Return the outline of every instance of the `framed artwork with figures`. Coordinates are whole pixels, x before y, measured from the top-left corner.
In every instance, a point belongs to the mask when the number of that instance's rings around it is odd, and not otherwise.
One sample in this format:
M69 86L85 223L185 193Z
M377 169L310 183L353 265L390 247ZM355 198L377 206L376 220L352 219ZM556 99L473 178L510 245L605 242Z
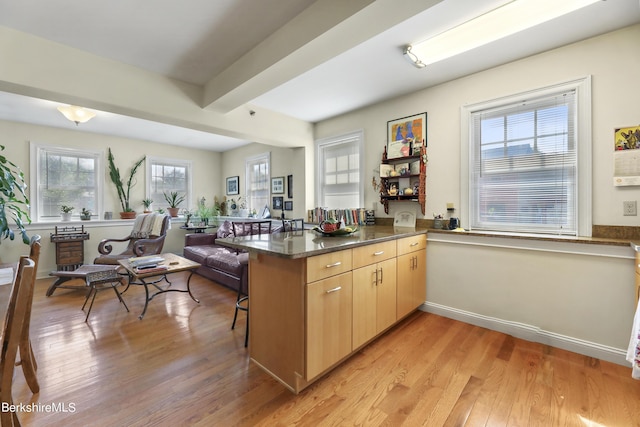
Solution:
M419 153L419 149L424 143L426 146L427 118L427 112L422 113L393 120L387 122L387 159L393 159L407 157Z

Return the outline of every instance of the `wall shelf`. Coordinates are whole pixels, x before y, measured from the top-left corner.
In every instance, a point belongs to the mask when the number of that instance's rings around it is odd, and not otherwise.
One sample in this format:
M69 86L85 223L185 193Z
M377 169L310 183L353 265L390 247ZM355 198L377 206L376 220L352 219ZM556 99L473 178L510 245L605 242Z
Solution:
M419 173L407 174L401 174L394 176L381 176L380 193L380 202L384 207L385 213L389 214L389 202L415 202L419 203L422 214L425 215L425 204L426 196L425 192L426 186L426 147L421 147L419 154L399 158L389 159L386 158L386 150L382 157L382 165L397 165L407 163L419 162ZM409 185L399 186L402 188L396 188L397 194L393 194L392 185L396 182L409 182ZM406 189L402 187L411 188L414 192L417 188L417 194L414 193L409 195L401 194ZM417 177L417 186L414 184Z

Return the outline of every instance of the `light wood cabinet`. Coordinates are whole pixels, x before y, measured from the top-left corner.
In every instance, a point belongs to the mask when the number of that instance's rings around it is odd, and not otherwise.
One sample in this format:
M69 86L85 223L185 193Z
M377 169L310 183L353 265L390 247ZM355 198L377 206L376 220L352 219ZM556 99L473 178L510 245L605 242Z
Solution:
M352 273L348 272L308 284L306 290L306 329L307 333L306 346L306 378L310 380L352 352Z
M356 349L389 327L397 320L396 309L396 248L395 241L391 241L357 248L353 250L354 265L353 276L353 349ZM354 268L364 264L369 264L358 268Z
M426 301L426 236L422 235L397 240L397 247L398 257L397 266L397 318L400 319L413 311Z
M635 279L636 288L636 301L640 301L640 253L636 251L635 260L635 268L636 276L635 274L636 280Z
M357 350L397 322L397 281L399 277L397 271L398 251L410 251L409 255L420 257L419 246L423 252L426 245L397 244L397 239L389 239L386 234L384 238L372 243L315 255L288 258L265 252L250 253L249 264L250 324L249 347L251 360L294 392L298 393ZM424 273L421 281L424 289ZM412 298L417 298L411 290Z

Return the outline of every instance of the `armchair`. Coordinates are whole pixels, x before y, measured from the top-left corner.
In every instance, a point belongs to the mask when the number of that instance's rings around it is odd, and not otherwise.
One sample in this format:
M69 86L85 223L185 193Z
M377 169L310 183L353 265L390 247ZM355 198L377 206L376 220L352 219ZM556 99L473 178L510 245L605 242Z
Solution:
M141 256L152 255L161 253L167 232L170 227L170 217L164 214L151 213L137 215L131 234L123 238L104 239L99 243L98 250L100 255L94 259L94 264L109 265L119 265L118 260ZM123 252L117 254L113 254L113 243L124 243L127 242L127 246Z

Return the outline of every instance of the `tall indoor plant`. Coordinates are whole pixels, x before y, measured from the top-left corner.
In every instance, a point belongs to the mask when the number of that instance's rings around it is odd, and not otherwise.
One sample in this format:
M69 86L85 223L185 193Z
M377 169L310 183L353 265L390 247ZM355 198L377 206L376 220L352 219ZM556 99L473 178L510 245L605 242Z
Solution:
M110 148L109 147L108 152L109 173L111 180L116 187L122 210L120 214L121 218L135 218L135 213L130 205L130 194L131 188L135 185L136 181L134 179L137 171L146 158L145 156L133 165L130 171L126 184L121 177L119 169L115 166L114 157Z
M8 216L13 219L24 243L29 244L30 239L26 232L24 224L32 222L28 213L29 205L29 201L26 195L26 184L24 180L24 174L20 168L4 156L0 155L0 238L13 240L15 236L14 232L10 227L8 220ZM2 145L0 145L0 152L6 148Z

